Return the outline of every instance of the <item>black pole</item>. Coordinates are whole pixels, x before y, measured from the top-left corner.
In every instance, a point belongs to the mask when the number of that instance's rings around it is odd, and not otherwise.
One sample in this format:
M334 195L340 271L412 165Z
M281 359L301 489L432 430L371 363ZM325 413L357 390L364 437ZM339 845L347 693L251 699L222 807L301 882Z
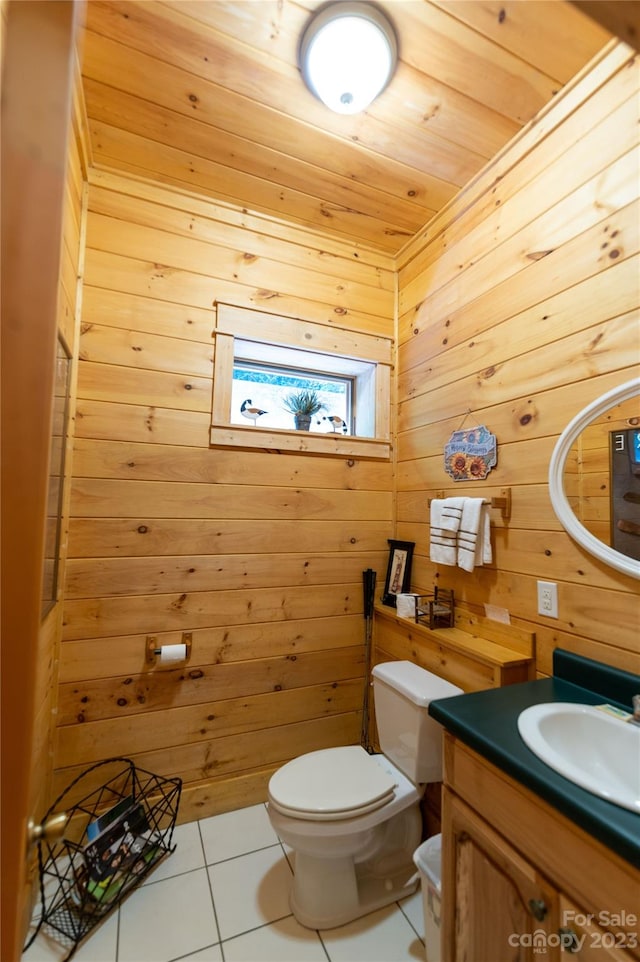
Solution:
M373 615L374 598L376 581L376 572L370 568L363 572L363 610L365 619L370 619Z
M369 679L371 667L372 620L375 596L376 572L369 568L363 572L363 610L365 621L365 664L364 687L362 719L361 744L367 751L371 751L369 740Z

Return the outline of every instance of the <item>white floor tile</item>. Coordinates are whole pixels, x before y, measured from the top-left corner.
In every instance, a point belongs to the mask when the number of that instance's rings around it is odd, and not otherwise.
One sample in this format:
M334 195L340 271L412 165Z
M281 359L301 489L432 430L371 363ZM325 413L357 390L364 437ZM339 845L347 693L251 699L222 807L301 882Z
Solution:
M73 956L74 962L114 962L117 957L118 921L118 911L115 910L84 940ZM22 962L59 962L66 957L73 945L67 941L58 941L51 931L43 928L34 942L22 956Z
M288 897L292 879L292 875L280 844L208 867L221 937L224 940L291 914Z
M174 837L177 847L138 889L87 938L75 954L72 962L224 962L367 962L425 962L425 949L416 932L423 938L424 924L420 889L407 899L339 928L318 933L300 926L292 915L288 902L293 875L267 815L266 807L262 804L176 827ZM72 945L41 933L22 958L22 962L62 962ZM220 932L212 905L212 891Z
M394 905L382 909L335 929L321 931L320 934L332 962L424 962L425 958L424 946L399 908Z
M197 821L176 826L171 843L176 845L176 849L161 862L149 875L145 880L145 885L151 884L166 878L192 871L205 866L203 847Z
M58 901L61 895L61 888L67 892L72 883L73 871L70 860L67 856L61 856L56 858L55 864L56 872L50 863L47 863L47 870L44 874L44 893L45 907L50 907L52 900ZM42 915L42 895L38 884L38 889L32 918L34 922Z
M52 940L46 935L40 933L26 951L21 955L22 962L60 962L69 951L69 947L64 947Z
M280 840L271 826L264 804L249 807L203 819L199 822L206 858L206 863L210 864L241 855L276 844Z
M118 962L168 962L219 942L206 870L202 869L143 886L136 890L120 909L120 930Z
M204 949L190 955L181 957L179 962L223 962L222 950L219 944Z
M317 933L301 926L293 917L289 917L236 937L224 943L225 962L290 962L327 962L327 957Z
M421 888L418 886L418 890L413 894L400 902L400 907L422 940L424 940L424 922L423 901Z

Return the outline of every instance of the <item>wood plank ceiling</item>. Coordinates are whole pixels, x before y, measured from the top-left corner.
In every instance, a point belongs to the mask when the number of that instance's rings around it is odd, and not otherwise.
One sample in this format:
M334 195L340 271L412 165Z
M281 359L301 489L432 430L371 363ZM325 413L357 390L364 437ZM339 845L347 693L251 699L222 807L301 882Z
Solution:
M297 64L298 39L312 11L320 5L316 0L88 0L83 68L93 164L185 188L212 198L338 237L360 247L394 255L610 40L610 34L565 0L384 0L381 4L394 24L399 39L400 61L392 83L365 113L350 118L331 113L305 88Z

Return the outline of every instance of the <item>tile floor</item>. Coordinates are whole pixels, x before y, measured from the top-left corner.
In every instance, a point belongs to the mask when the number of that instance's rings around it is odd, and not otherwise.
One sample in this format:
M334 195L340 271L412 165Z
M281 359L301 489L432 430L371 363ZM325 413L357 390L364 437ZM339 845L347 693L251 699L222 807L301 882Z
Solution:
M265 805L261 804L178 826L173 835L178 848L82 944L73 957L74 962L268 962L425 962L421 892L337 929L313 931L300 926L289 911L288 894L292 875L287 853L270 824ZM68 950L41 933L22 957L22 962L60 962Z

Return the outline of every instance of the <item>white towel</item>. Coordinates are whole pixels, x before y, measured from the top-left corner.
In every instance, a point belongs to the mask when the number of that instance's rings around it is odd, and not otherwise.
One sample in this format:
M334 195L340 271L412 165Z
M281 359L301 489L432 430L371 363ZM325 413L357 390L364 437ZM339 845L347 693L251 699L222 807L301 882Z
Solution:
M489 505L484 503L482 498L465 498L462 512L462 516L457 538L457 565L467 571L472 571L476 567L491 562L492 556L490 537L490 524Z
M443 526L443 508L446 503L446 499L435 499L431 501L430 512L430 560L442 564L455 566L457 557L457 534L456 529L451 530ZM453 524L453 518L452 514L447 514L446 524Z
M461 497L455 497L442 500L441 513L441 528L446 531L456 533L459 531L465 498Z

